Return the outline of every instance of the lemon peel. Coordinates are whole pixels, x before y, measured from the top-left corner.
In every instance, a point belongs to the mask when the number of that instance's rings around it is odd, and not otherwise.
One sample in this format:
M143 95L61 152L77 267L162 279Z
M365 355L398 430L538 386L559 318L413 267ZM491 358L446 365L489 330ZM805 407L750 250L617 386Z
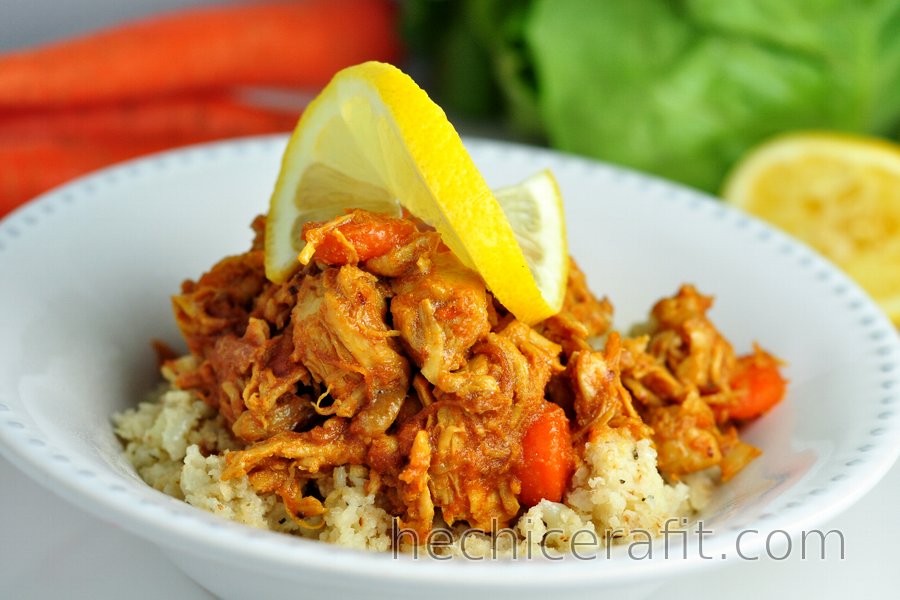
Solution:
M445 243L465 265L477 271L498 300L519 319L532 325L560 311L564 294L565 270L539 284L502 208L478 170L446 115L409 76L389 64L368 62L341 70L304 111L287 145L271 199L266 228L265 265L267 278L283 283L299 266L297 257L304 244L301 235L302 225L309 221L330 219L351 207L398 215L402 207L437 229ZM552 253L567 255L564 234L555 242L564 244Z

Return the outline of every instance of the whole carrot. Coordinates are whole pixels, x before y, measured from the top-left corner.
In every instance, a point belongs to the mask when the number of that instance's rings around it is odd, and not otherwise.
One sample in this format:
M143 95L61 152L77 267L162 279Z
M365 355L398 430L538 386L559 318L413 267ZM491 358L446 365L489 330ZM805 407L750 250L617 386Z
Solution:
M28 135L21 131L17 137L0 136L0 217L35 196L73 178L113 163L182 145L241 135L260 134L290 130L297 118L277 113L267 114L266 110L226 103L223 107L199 103L192 104L186 100L180 100L183 114L174 114L175 121L167 120L161 106L132 108L126 118L114 113L121 107L109 107L109 120L97 117L93 130L78 132L78 113L35 116L35 120L46 119L60 132L67 132L74 135L55 135L53 131L37 127L38 123L31 123Z
M167 146L159 142L127 142L100 144L80 141L64 141L47 139L0 143L0 163L3 167L0 171L0 217L38 194L77 176L112 163L163 149Z
M142 102L126 102L107 105L36 111L18 111L0 114L0 142L44 139L121 140L125 139L158 140L174 145L238 136L289 131L293 128L299 115L299 110L285 111L250 105L224 92L216 92L150 99Z
M147 96L241 85L322 87L339 68L367 60L395 61L400 53L394 6L390 0L309 0L290 2L269 2L188 10L122 26L32 50L13 53L0 57L0 108L61 107L142 98Z

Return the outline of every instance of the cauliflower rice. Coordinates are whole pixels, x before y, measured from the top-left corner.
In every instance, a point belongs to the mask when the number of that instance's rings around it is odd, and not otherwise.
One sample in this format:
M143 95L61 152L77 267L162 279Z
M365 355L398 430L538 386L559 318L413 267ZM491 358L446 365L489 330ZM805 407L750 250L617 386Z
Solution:
M164 386L143 403L114 416L115 432L125 443L125 454L140 476L152 487L216 515L257 528L293 534L358 549L386 551L392 548L392 516L379 505L377 495L369 490L368 468L361 466L342 466L316 481L326 510L321 522L306 527L290 518L277 494L260 495L253 488L246 477L225 481L220 480L227 453L240 447L218 413L189 392ZM575 471L563 504L544 500L526 511L513 526L492 535L457 525L435 546L437 553L469 557L534 556L541 545L543 554L566 553L576 535L580 552L635 539L636 534L656 536L670 518L687 518L706 504L713 481L710 473L697 473L686 482L666 483L657 468L657 454L648 438L637 441L612 429L586 446L585 458ZM398 539L403 550L412 550L401 535Z

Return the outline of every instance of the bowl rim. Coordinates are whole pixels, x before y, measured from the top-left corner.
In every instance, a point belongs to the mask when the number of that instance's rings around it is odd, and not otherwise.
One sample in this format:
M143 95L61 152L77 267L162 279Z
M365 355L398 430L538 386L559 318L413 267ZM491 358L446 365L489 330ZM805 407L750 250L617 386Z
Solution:
M654 559L605 562L601 568L588 568L579 561L566 559L549 569L537 566L545 561L486 561L476 564L451 560L449 564L347 549L316 541L301 539L231 523L158 492L145 484L92 472L71 458L55 453L52 441L25 426L5 400L0 394L0 452L22 471L46 487L89 512L160 545L228 563L240 560L258 570L273 572L298 567L327 574L350 575L399 583L416 582L492 589L525 582L532 587L552 589L588 583L620 584L691 571L706 565L727 563L702 559L693 553L685 560ZM686 203L691 209L714 211L726 223L751 231L763 243L772 243L791 248L810 268L827 275L830 285L840 285L853 297L868 339L896 361L900 353L900 338L890 321L861 288L814 250L769 225L695 190L643 173L562 152L513 143L465 137L467 147L485 153L535 153L552 165L603 171L646 194L665 194L669 200ZM870 490L892 466L900 452L900 414L886 411L859 452L864 456L844 477L833 479L832 489L807 489L808 502L793 507L790 502L776 502L782 506L745 525L784 530L793 538L843 511ZM280 155L288 136L277 134L202 144L155 154L102 169L47 192L0 220L0 251L39 218L47 218L47 207L89 195L116 181L183 161L190 163L255 152ZM882 384L887 394L896 394L891 362ZM732 541L730 534L718 536L708 550L714 554ZM748 553L760 550L762 541L757 539L743 547Z

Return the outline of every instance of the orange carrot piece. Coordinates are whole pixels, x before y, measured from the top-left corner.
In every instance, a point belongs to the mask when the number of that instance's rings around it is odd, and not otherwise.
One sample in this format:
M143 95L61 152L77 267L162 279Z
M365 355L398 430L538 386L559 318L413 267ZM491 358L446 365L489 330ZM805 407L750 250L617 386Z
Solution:
M415 225L406 220L395 219L374 214L354 212L350 215L347 221L335 226L325 223L306 223L303 228L304 239L315 246L315 259L320 262L331 265L357 264L385 254L391 250L406 243L416 231Z
M395 4L389 0L307 0L290 2L270 2L191 9L128 24L43 47L0 56L0 108L58 107L99 103L239 85L263 85L319 88L339 69L366 60L394 61L400 56L399 36L396 31Z
M532 506L545 499L555 502L561 501L574 467L569 421L562 408L554 404L548 403L547 408L528 429L523 439L523 461L516 473L521 483L519 502L525 506Z
M745 420L755 418L763 414L781 401L785 394L787 382L780 373L778 360L762 350L758 349L752 354L738 358L736 374L731 379L731 386L738 394L736 402L724 406L730 419Z
M248 105L237 100L227 93L212 93L150 99L145 102L130 102L108 105L37 111L19 111L0 114L0 141L19 141L31 139L72 139L120 141L124 138L165 140L171 145L246 135L290 131L295 126L300 110L289 112Z

